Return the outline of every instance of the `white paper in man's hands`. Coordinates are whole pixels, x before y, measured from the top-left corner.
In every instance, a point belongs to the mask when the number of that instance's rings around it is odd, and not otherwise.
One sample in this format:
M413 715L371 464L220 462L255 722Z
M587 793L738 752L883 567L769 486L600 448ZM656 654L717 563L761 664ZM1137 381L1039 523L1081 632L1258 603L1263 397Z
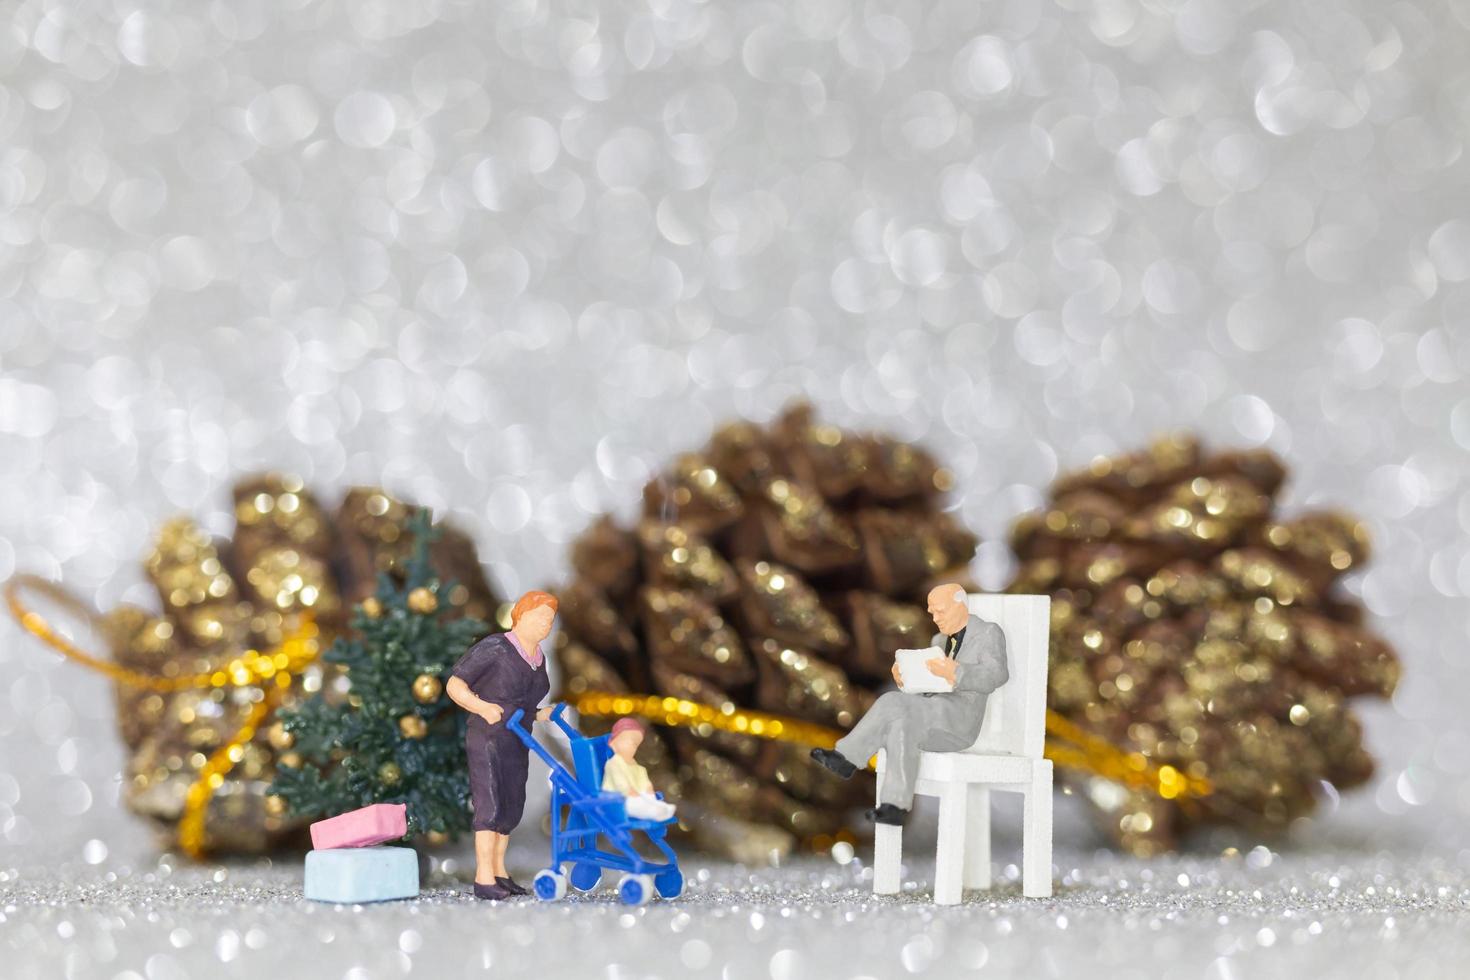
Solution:
M896 660L902 682L901 689L907 693L948 693L954 690L950 682L930 672L926 665L928 660L945 657L943 650L937 647L921 649L901 649L896 652Z

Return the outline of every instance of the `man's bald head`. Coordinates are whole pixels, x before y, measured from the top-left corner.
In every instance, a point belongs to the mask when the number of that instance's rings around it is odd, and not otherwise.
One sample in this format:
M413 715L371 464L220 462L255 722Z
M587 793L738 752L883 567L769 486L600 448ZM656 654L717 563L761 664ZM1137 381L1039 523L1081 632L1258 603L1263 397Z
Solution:
M950 636L966 626L969 616L963 587L955 583L946 583L933 588L927 596L928 611L940 632Z

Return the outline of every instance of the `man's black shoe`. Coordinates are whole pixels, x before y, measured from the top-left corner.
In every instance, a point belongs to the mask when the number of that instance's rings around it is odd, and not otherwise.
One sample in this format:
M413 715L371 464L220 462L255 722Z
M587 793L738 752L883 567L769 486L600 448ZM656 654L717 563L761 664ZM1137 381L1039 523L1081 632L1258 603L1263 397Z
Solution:
M820 748L814 748L810 754L812 759L835 774L844 779L850 778L857 770L856 766L835 750Z
M909 812L890 803L884 803L866 811L867 818L875 823L898 826L902 826Z

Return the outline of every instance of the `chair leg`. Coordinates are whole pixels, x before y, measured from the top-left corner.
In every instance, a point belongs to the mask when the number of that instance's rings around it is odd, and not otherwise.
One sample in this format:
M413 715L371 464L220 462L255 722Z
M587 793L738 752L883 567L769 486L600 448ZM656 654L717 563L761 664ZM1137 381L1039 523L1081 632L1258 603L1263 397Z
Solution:
M1049 897L1052 893L1052 763L1048 760L1033 762L1032 775L1024 796L1023 835L1023 894L1027 897Z
M965 854L968 787L962 783L952 783L944 786L941 792L938 822L938 837L934 886L934 902L938 905L955 905L961 901Z
M966 817L962 883L963 887L977 889L989 888L991 884L990 849L991 840L990 827L990 803L989 790L981 784L972 784L969 788L968 808Z
M902 838L902 827L876 823L874 833L873 894L885 895L896 894L901 890L900 873ZM879 795L884 777L883 753L880 749L877 782Z
M898 894L901 889L900 870L902 839L902 827L893 825L877 824L874 831L874 869L873 888L874 894L883 895Z

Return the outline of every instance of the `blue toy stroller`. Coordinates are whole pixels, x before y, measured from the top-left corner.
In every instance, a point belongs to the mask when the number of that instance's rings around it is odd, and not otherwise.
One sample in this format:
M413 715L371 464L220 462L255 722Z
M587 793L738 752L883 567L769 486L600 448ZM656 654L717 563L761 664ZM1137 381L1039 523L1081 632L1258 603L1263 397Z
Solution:
M521 722L525 712L517 710L509 718L506 726L549 766L551 788L551 865L537 873L533 880L533 893L542 901L556 901L565 896L568 882L579 891L590 892L598 886L604 869L622 872L617 894L625 905L644 905L656 894L668 900L680 896L684 884L675 853L664 839L667 826L675 821L634 820L626 815L623 796L601 790L604 765L611 754L607 735L587 738L561 718L567 706L563 703L554 707L551 718L569 738L575 774L567 769L534 738ZM636 832L641 830L666 859L663 863L641 857L633 846ZM606 841L609 849L598 848L599 837ZM562 870L570 862L570 875Z

